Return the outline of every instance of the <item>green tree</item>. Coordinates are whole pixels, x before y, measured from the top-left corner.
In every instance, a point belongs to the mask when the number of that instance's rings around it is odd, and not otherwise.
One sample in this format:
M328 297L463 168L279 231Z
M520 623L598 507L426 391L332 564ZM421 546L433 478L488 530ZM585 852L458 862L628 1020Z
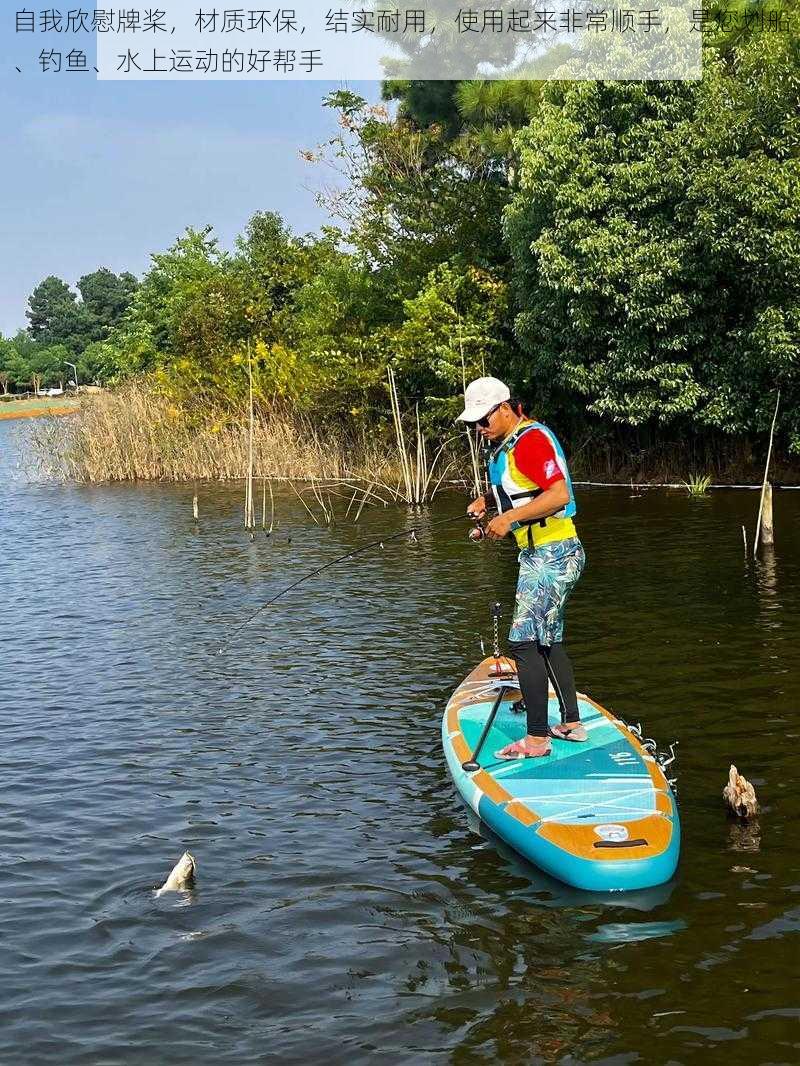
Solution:
M12 348L6 355L4 359L3 370L8 376L8 381L18 390L29 385L31 381L31 373L30 366L25 357L18 352L16 348Z
M19 330L13 338L5 338L0 341L0 367L8 376L7 381L17 389L26 388L32 384L32 363L36 357L41 346L36 343L25 330Z
M326 159L338 168L346 184L320 200L344 224L346 237L362 258L368 269L378 276L385 294L384 302L395 322L402 319L402 301L415 295L426 276L441 263L455 260L489 269L508 261L501 225L502 210L508 198L507 183L492 160L488 160L480 147L468 141L452 141L441 126L433 125L423 130L404 120L392 120L384 107L368 105L362 97L343 89L328 96L324 104L339 111L343 132L317 153L306 153L311 160Z
M13 381L13 377L8 367L9 362L15 353L11 340L3 337L0 333L0 386L2 386L4 396L8 394L8 384Z
M89 344L79 356L76 363L79 381L83 384L106 384L113 381L120 373L124 363L123 355L117 346L109 341L96 341Z
M508 366L512 341L508 286L506 282L489 272L475 267L461 268L452 264L443 264L430 273L419 293L405 303L405 320L392 336L391 359L409 401L422 402L423 409L430 419L442 419L451 424L459 409L458 396L465 380L487 373L503 374Z
M212 235L212 229L209 225L202 230L188 229L165 253L153 254L151 266L135 293L120 332L119 345L124 352L125 372L148 371L168 365L178 359L202 353L209 340L209 333L218 332L220 327L210 323L225 311L225 300L215 288L226 274L229 257L219 249L217 238ZM210 325L199 337L192 334L192 329L201 313ZM193 318L189 312L194 308Z
M513 252L519 309L515 331L525 353L519 372L549 390L549 402L624 424L709 427L739 434L767 427L779 380L788 403L784 423L796 448L800 446L800 410L796 361L800 331L800 184L797 41L788 34L759 34L740 41L732 60L707 47L702 83L564 83L549 85L533 121L518 137L522 163L520 188L506 214L506 231Z
M29 359L28 365L30 369L31 382L35 391L49 387L63 387L66 371L65 360L69 359L73 354L63 343L49 346L38 346Z
M27 314L31 337L38 342L45 344L62 343L67 344L71 351L77 350L84 330L76 295L64 281L52 275L44 279L34 290L29 298Z
M81 306L82 316L86 331L86 343L105 340L119 323L130 305L139 283L133 274L126 272L117 275L107 268L103 267L80 278L77 285L82 301Z

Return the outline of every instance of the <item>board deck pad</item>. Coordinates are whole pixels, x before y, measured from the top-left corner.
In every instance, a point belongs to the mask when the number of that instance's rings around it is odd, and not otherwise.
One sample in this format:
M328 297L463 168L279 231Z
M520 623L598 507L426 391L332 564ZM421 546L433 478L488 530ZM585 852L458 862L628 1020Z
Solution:
M494 752L526 735L526 714L512 711L512 704L521 697L514 676L492 677L493 658L487 658L457 687L445 711L442 730L443 745L451 774L462 797L500 837L539 867L567 883L583 889L609 891L651 887L669 880L676 869L680 844L679 819L674 797L658 764L626 725L587 696L579 695L579 712L590 739L583 743L552 739L549 757L508 761L496 759ZM461 767L473 752L503 682L509 686L478 759L480 769L471 773ZM557 701L551 691L548 709L549 723L556 726L561 720Z

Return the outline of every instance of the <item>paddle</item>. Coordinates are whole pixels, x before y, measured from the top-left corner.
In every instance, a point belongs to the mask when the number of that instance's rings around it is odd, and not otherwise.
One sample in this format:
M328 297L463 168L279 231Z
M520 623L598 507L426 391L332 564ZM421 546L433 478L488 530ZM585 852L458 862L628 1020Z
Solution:
M501 685L499 691L482 732L477 744L470 759L462 763L462 769L468 772L473 772L480 769L477 759L506 693L516 686L506 685Z

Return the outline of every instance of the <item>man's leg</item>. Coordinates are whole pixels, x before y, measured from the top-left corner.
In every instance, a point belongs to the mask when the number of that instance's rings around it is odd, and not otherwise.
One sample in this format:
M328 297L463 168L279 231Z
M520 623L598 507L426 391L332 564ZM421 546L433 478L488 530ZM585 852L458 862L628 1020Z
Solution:
M548 679L544 660L535 641L514 643L510 646L517 665L518 676L527 716L527 734L535 738L544 739L548 734L547 715L548 693Z
M573 668L562 642L556 642L549 647L542 645L537 646L542 656L546 656L556 681L554 687L561 706L561 712L565 722L571 723L579 721L579 714Z

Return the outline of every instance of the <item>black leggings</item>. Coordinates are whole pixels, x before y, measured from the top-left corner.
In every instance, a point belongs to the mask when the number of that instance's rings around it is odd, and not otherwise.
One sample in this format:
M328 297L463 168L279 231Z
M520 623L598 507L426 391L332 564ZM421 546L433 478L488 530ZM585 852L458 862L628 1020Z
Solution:
M561 707L562 715L568 723L580 721L572 665L562 643L556 643L548 647L532 641L509 644L517 664L520 686L527 713L527 733L535 737L547 736L548 675L545 657L549 658L549 663L557 683L554 687L558 696L559 688L563 702Z

